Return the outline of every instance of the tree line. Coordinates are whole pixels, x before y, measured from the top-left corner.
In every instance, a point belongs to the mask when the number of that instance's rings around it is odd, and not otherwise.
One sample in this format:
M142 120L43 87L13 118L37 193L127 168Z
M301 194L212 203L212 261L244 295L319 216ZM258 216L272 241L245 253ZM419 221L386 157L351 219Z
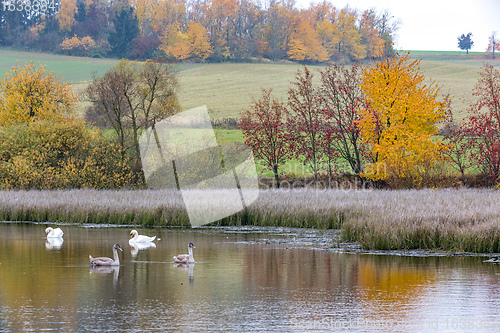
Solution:
M313 84L313 74L305 66L303 71L298 71L286 101L278 101L269 90L263 90L260 98L252 103L249 109L243 112L239 126L242 130L246 144L252 147L255 155L269 171L273 172L276 186L280 184L279 168L292 159L296 159L307 165L316 183L320 173L328 175L328 181L342 173L354 174L361 179L384 182L392 187L414 187L433 186L434 179L450 173L453 169L460 174L464 185L468 185L468 177L473 173L485 176L487 184L498 184L500 175L500 72L491 65L485 65L480 71L481 76L472 93L478 99L468 104L468 117L459 124L453 119L450 96L442 94L440 88L432 81L426 80L419 68L419 60L411 60L408 54L398 54L376 61L372 67L354 64L350 68L342 65L330 65L319 71L320 84Z
M109 2L102 0L36 0L27 3L19 0L5 0L0 8L0 45L72 55L96 57L113 57L144 60L162 58L169 60L224 61L246 61L255 59L288 60L309 62L344 61L379 58L392 52L393 39L399 24L388 11L378 12L374 9L358 11L347 6L339 10L327 1L311 5L306 9L298 9L293 1L272 1L266 6L255 0L121 0Z
M454 169L466 186L474 173L486 178L488 184L498 184L500 175L500 71L489 64L481 68L480 77L471 94L476 98L468 104L468 116L459 123L454 119L450 100L433 81L426 80L419 67L419 60L412 60L408 54L396 54L376 61L371 66L330 64L319 71L320 83L313 81L314 74L306 67L298 71L288 93L288 101L279 101L268 89L242 113L239 124L247 145L253 149L255 157L274 174L276 185L281 181L280 167L291 160L298 160L307 165L316 182L326 174L330 181L341 173L353 174L360 179L384 182L392 187L418 187L433 186L433 177L442 175ZM145 186L139 150L139 136L146 128L154 128L156 123L180 111L177 95L177 76L170 65L151 61L142 63L122 60L101 77L94 76L82 97L90 103L85 112L85 121L75 114L77 98L71 88L54 74L45 72L45 66L32 63L13 67L0 82L0 188L116 188Z

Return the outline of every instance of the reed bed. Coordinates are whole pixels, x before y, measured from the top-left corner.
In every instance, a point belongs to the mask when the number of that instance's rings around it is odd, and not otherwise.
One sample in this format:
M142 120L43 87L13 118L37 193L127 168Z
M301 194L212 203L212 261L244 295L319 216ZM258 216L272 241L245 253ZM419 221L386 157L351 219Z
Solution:
M211 225L246 225L341 229L344 240L359 242L364 248L388 250L399 249L434 249L486 253L500 253L500 191L488 189L390 190L320 190L301 188L292 190L261 190L258 200L242 211ZM165 226L189 226L189 220L180 193L175 191L153 190L130 190L109 191L83 190L46 191L0 191L0 219L7 221L26 221L78 223L130 224Z
M0 191L0 220L12 221L56 222L73 223L120 224L163 225L190 226L189 219L183 206L183 202L180 194L174 191L146 190L106 190L77 189L73 190L54 190L4 191Z

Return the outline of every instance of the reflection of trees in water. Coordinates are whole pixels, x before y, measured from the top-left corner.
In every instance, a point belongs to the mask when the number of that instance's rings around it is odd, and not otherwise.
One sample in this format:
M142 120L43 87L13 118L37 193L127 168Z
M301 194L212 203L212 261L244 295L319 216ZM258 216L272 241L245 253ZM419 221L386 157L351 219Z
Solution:
M400 257L385 257L367 256L359 260L357 271L357 284L359 288L358 294L361 304L363 304L364 320L373 322L380 321L407 323L418 321L419 307L419 303L426 298L430 286L436 283L435 268L427 265L415 265L416 258Z

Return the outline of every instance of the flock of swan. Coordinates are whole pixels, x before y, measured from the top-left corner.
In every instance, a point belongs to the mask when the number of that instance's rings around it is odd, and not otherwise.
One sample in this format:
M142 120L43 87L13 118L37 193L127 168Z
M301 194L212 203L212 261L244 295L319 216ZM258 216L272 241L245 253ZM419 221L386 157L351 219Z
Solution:
M118 250L123 252L123 250L119 244L114 244L112 248L113 252L113 259L108 257L99 257L95 258L89 255L89 261L91 266L119 266L120 264ZM143 244L152 243L156 239L156 235L151 237L143 235L139 235L136 230L132 230L130 233L129 245L133 246L139 244ZM179 264L188 264L195 263L193 253L193 249L196 248L193 243L190 242L188 245L188 254L184 254L178 255L173 257L174 263ZM55 228L47 227L45 230L48 239L62 239L64 232L59 228Z

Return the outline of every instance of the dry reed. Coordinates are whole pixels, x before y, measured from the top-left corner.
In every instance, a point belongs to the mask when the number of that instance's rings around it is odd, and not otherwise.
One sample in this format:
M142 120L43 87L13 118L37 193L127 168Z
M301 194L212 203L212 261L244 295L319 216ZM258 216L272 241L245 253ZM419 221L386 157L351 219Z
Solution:
M474 252L500 252L500 191L481 189L400 190L396 191L374 190L319 190L302 188L291 190L263 190L256 201L245 210L216 222L215 225L250 225L318 228L341 228L344 240L360 242L363 247L370 249L435 249ZM113 191L93 190L66 190L62 191L0 191L0 219L7 221L23 221L81 223L134 224L166 226L189 226L189 220L180 193L172 191L150 190Z

